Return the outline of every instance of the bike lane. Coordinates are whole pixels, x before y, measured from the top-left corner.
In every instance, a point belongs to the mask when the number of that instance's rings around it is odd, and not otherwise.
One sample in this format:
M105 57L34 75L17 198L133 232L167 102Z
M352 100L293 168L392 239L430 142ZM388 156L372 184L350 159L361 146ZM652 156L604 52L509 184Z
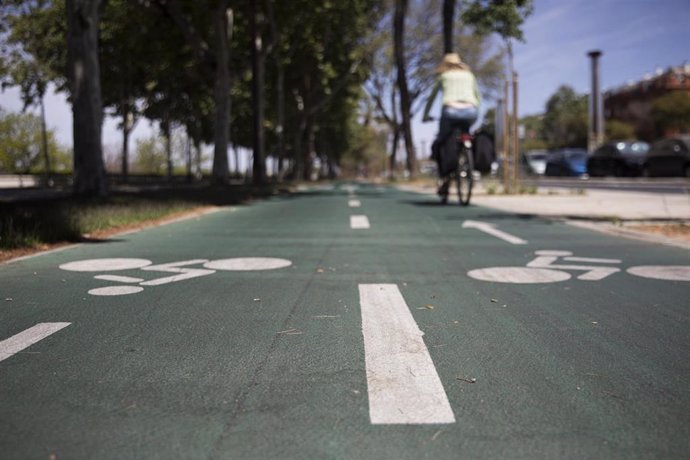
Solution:
M1 267L3 280L9 280L0 340L40 322L70 321L70 325L32 347L0 363L0 369L13 380L3 389L1 444L24 458L56 452L76 457L102 457L373 458L474 457L633 456L646 452L670 455L687 446L687 416L674 408L688 406L682 388L687 372L687 314L682 299L688 284L644 279L620 272L596 283L574 278L558 283L526 285L487 282L467 277L469 271L483 267L527 265L537 250L567 250L578 256L625 259L625 265L688 264L687 253L603 236L546 221L513 217L477 207L436 206L432 198L362 186L309 192L119 238L123 241L84 246ZM420 330L455 418L455 423L421 424L371 424L359 285L395 284ZM136 294L108 297L89 296L88 290L114 282L94 279L94 273L60 271L57 266L77 260L114 257L144 258L156 264L203 259L214 260L241 257L276 257L293 261L290 267L256 272L224 271L160 286L148 286ZM468 219L487 221L528 241L526 245L514 245L462 225ZM367 215L370 228L352 229L349 216ZM171 273L117 271L123 276L169 277ZM355 198L361 203L355 210L347 206Z

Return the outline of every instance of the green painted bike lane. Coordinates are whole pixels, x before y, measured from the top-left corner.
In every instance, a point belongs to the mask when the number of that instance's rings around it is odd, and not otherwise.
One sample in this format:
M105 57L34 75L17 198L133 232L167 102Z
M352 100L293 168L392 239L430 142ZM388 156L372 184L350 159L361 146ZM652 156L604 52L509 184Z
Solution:
M308 458L613 457L676 456L687 450L688 315L686 311L687 283L641 279L619 272L599 282L572 279L560 283L532 285L489 283L468 278L467 272L480 267L524 265L541 249L568 250L580 256L625 259L625 265L664 264L689 265L686 252L625 241L539 220L517 218L475 207L436 206L432 198L364 186L352 191L362 206L348 209L349 194L343 187L333 190L317 190L117 238L114 242L79 247L0 267L3 302L0 340L41 322L71 321L71 325L0 363L3 381L0 405L0 445L10 458L42 458L51 453L70 458ZM358 284L396 283L421 331L456 418L453 424L415 425L374 425L370 424ZM258 256L287 258L294 263L288 268L251 272L222 271L121 296L99 297L87 294L88 290L109 284L88 273L58 270L59 264L92 258L137 257L159 263ZM517 247L462 225L466 219L484 220L530 241ZM348 219L353 213L369 216L371 229L351 230ZM130 270L117 274L154 278L165 274Z

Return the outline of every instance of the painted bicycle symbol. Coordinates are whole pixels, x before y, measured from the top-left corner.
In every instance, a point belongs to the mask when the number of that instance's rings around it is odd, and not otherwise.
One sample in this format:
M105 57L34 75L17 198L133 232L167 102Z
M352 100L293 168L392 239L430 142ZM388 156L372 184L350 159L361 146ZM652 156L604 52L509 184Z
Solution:
M292 264L291 260L276 258L252 257L248 258L234 258L215 260L197 259L154 265L152 261L146 259L132 258L116 258L90 259L71 262L60 265L59 269L78 272L109 272L129 270L141 270L147 272L157 272L172 273L172 275L147 280L143 278L104 273L94 276L95 279L123 284L90 289L87 293L97 296L112 296L134 294L143 291L146 286L157 286L209 275L219 270L224 271L246 271L269 270L284 268ZM203 268L189 268L189 266L201 264Z
M528 284L551 283L565 281L572 277L571 272L580 272L576 279L587 281L599 281L622 270L615 266L621 264L622 260L614 259L575 257L571 251L549 250L540 250L535 252L536 257L525 266L491 267L472 270L468 272L468 276L474 279L490 282L522 284ZM627 273L640 277L659 280L680 281L690 281L690 266L635 266L627 269Z

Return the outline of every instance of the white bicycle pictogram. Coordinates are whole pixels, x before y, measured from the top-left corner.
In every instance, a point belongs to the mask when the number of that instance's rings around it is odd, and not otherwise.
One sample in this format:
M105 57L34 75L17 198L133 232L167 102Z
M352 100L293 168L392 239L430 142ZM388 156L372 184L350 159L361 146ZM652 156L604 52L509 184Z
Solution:
M118 258L88 259L71 262L60 265L59 269L78 272L109 272L129 270L141 270L147 272L157 272L172 273L172 275L147 280L143 278L104 273L93 277L98 280L114 282L123 284L90 289L87 293L97 296L112 296L133 294L141 292L148 286L158 286L213 274L217 271L244 271L273 270L287 267L292 264L291 260L276 258L252 257L246 258L234 258L214 260L202 259L196 259L153 265L153 262L147 259L131 258ZM200 265L204 268L188 268L193 265Z
M528 284L551 283L565 281L572 277L571 272L583 272L577 276L577 280L590 281L599 281L622 270L615 266L623 262L618 259L611 259L580 257L575 257L572 252L559 250L540 250L535 252L536 257L525 266L490 267L472 270L468 272L468 276L474 279L490 282L522 284ZM690 266L676 265L665 266L661 265L635 266L629 268L625 271L632 275L650 279L673 281L690 281Z

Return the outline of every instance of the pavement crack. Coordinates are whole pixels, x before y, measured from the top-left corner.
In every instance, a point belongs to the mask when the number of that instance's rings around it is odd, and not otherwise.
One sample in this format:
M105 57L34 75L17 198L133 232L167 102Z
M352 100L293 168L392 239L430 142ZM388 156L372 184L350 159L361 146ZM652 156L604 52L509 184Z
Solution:
M253 388L259 385L259 381L264 372L266 365L275 352L280 340L284 339L285 335L294 335L297 330L289 326L299 306L304 304L303 299L315 280L320 279L317 273L314 272L298 295L296 300L290 309L281 326L282 333L276 333L265 355L254 370L252 377L246 386L238 391L233 398L235 402L234 407L221 433L215 442L209 456L210 459L225 458L220 449L223 441L229 437L237 424L239 416L245 411L244 404L251 392ZM322 267L324 261L331 251L334 243L332 242L328 244L316 265Z

